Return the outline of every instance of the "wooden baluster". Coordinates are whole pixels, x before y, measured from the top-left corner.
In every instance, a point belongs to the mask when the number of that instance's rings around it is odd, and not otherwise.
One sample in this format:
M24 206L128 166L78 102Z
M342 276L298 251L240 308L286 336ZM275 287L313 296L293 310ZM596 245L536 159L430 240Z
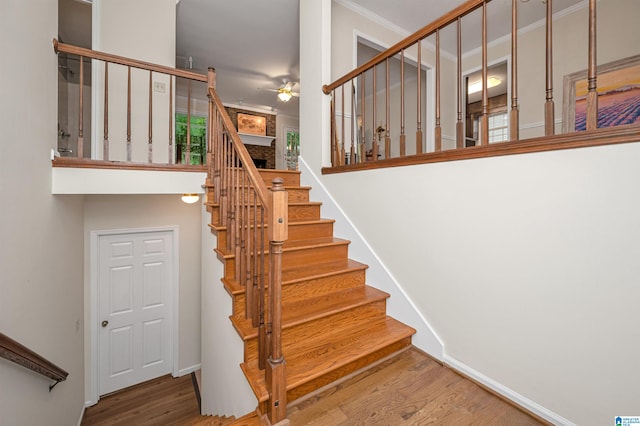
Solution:
M220 162L221 168L221 174L220 205L220 217L222 226L228 226L228 216L227 212L228 206L228 199L227 190L229 182L228 157L228 138L223 129L220 129L221 139L221 153L222 153ZM229 236L230 234L229 229L227 229L227 249L230 249L230 240Z
M422 92L421 59L421 41L423 40L418 40L417 49L418 47L417 70L417 113L416 148L416 154L423 154L423 146L422 123L422 119L421 117L422 113L421 108L422 110Z
M378 153L378 142L377 140L378 134L376 126L377 110L377 66L373 66L373 79L372 110L372 161L377 161Z
M259 295L258 299L259 309L259 320L258 335L259 341L258 356L259 368L263 371L266 367L266 361L268 357L268 348L267 339L266 320L267 320L265 311L266 307L265 300L266 300L265 277L266 273L265 266L265 212L264 206L260 205L260 239L258 247L259 251L259 262L258 277ZM254 201L257 205L258 200L254 197ZM256 252L256 257L258 257L258 252Z
M209 165L209 168L213 173L214 171L212 158L214 154L213 143L213 123L211 119L213 112L213 103L210 103L209 118L207 125L208 132L207 143L207 151L206 164ZM216 82L216 75L214 67L208 67L208 85L207 96L209 96L209 90L215 90ZM215 174L211 173L211 177Z
M169 76L169 81L170 85L169 90L169 129L168 142L169 140L168 147L168 161L170 165L175 163L174 157L173 146L173 124L174 120L173 109L173 76Z
M340 166L345 164L345 145L346 141L345 136L345 104L344 87L344 83L341 87L341 129L342 143L339 154L339 162Z
M390 158L391 150L390 125L390 78L389 61L388 57L385 62L386 68L386 92L385 101L386 107L385 121L386 119L385 128L386 131L385 136L385 159Z
M152 71L149 71L149 111L148 134L148 162L151 163L153 162L153 157L152 134L153 120L152 117L153 116L152 109L153 100L152 96L153 90Z
M555 132L555 120L553 94L553 67L552 60L553 56L552 49L552 0L547 0L546 9L546 92L545 115L545 136L553 136Z
M331 129L331 162L334 167L339 165L338 158L338 149L337 145L338 145L336 130L335 117L335 90L333 90L331 95L330 106L330 113L331 119L330 123Z
M257 243L256 238L258 230L257 215L257 211L258 207L255 201L255 190L251 185L250 181L247 180L246 194L248 207L247 212L248 217L247 224L247 247L246 251L247 273L247 286L251 288L257 303L254 303L254 311L252 317L253 323L253 327L258 327L260 323L260 314L259 291L257 277L257 257L255 252ZM253 197L250 196L253 192Z
M238 169L239 177L238 187L239 203L238 215L240 242L239 255L236 259L236 262L241 264L239 268L240 272L236 280L244 286L247 295L251 294L251 297L247 297L247 300L252 302L246 306L246 318L255 319L255 295L249 277L248 260L247 256L248 252L247 247L247 231L249 227L248 212L248 205L245 192L246 186L246 174L245 165Z
M517 6L518 0L512 0L512 19L511 42L511 101L510 120L509 124L510 128L510 140L514 141L519 139L519 115L518 96L517 92L518 86L517 82L518 78L517 69L517 41L518 21Z
M283 243L288 238L287 197L281 177L273 180L269 217L270 265L269 308L269 319L271 334L271 354L268 360L266 371L266 382L270 397L270 402L267 415L272 425L286 418L286 405L287 401L285 367L285 362L282 352L281 332L282 320L281 308L282 300L281 290L282 282L282 261Z
M220 203L221 195L221 188L222 182L221 177L223 161L222 148L223 131L224 131L219 111L217 109L214 104L215 121L216 125L214 135L214 196L215 202Z
M359 153L358 151L359 162L363 164L366 160L366 147L365 138L366 114L365 95L366 87L365 74L364 71L361 75L362 78L361 83L361 115L360 134Z
M357 123L356 122L355 87L355 83L353 78L351 81L351 140L350 155L350 159L349 164L353 164L356 160L355 151L356 153L355 146L355 135Z
M187 110L187 123L186 146L185 159L184 164L191 165L191 131L190 127L191 123L191 80L188 80L188 87Z
M126 161L131 162L132 153L131 144L131 68L132 67L128 66L127 79L127 130L126 153Z
M441 113L440 109L441 105L440 80L440 75L441 71L440 62L440 30L436 28L436 53L435 88L435 103L436 101L435 110L435 152L439 152L442 151L442 140L441 117Z
M104 77L105 81L104 88L104 103L103 134L103 160L108 161L109 159L109 152L108 129L108 70L108 66L109 62L105 61L105 73Z
M597 129L598 125L598 104L597 81L597 71L596 40L597 35L596 30L596 0L589 0L589 29L588 72L588 83L587 106L586 116L587 114L586 130L588 131Z
M401 52L401 69L400 71L401 75L400 80L401 86L400 90L401 94L400 107L400 156L402 157L406 156L406 146L405 123L405 61L404 54L405 56L404 49Z
M80 55L79 72L79 129L77 145L77 157L81 159L84 157L83 151L84 147L83 134L83 114L84 106L83 98L84 88L83 90L84 82L84 57Z
M233 195L233 202L231 211L234 227L233 225L234 231L235 279L242 285L244 282L241 267L242 267L241 244L242 238L240 226L241 224L241 209L239 187L240 183L239 180L241 167L240 163L240 159L237 155L235 144L232 151L234 156L231 191ZM251 306L254 300L249 300L250 292L247 292L247 298L248 302L247 306Z
M462 62L462 38L461 19L459 16L457 19L457 110L456 133L456 148L460 149L464 148L465 132L463 118L463 105Z
M488 115L488 99L487 76L487 71L488 67L487 60L487 5L484 1L482 8L482 114L480 120L480 132L479 137L481 146L487 146L489 142Z

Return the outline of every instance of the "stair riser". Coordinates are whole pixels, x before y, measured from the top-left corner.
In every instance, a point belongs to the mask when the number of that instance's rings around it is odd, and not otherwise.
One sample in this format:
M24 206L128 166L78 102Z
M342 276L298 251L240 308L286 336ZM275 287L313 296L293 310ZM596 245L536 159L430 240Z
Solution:
M285 188L288 194L288 198L289 202L309 202L309 188L299 188L291 187L289 188ZM206 201L214 202L215 198L215 189L208 186L206 194ZM253 197L253 193L254 192L250 191L248 196Z
M282 298L285 303L301 300L311 297L320 296L342 290L364 285L365 281L365 270L356 270L339 274L308 280L298 282L288 285L283 285L282 290ZM245 304L246 300L244 292L233 297L233 314L245 312Z
M267 186L271 186L273 179L278 178L282 178L284 182L284 186L300 186L300 173L284 173L281 171L275 170L259 169L259 172Z
M295 240L302 240L327 237L331 237L333 234L333 222L311 222L307 223L301 222L294 225L290 224L288 228L288 241ZM222 229L216 233L217 237L217 247L221 249L226 249L227 245L227 229ZM249 236L252 243L254 240L254 233L252 229ZM268 228L265 228L265 240L268 236ZM260 228L259 228L257 237L259 242L260 236Z
M320 205L316 204L297 204L288 206L288 218L289 222L320 219ZM220 210L218 206L213 206L211 210L211 224L216 225L221 225ZM249 207L249 218L253 220L254 214L254 209ZM257 220L260 221L260 210L257 213ZM267 218L265 216L265 223L267 222Z
M375 352L350 363L340 368L301 385L288 390L287 395L287 401L291 402L318 389L344 377L354 372L401 350L411 345L411 337L408 337L385 347Z
M283 254L282 264L284 269L300 266L322 263L346 259L348 248L348 244L339 244L341 245L322 246L299 250L285 250ZM227 259L220 259L225 264L225 278L230 279L235 279L235 258L229 258ZM269 259L269 255L265 255L265 265L268 265Z
M360 323L365 323L385 316L386 308L386 300L381 300L361 306L359 306L309 322L292 327L286 328L282 330L282 346L284 355L286 360L287 353L293 346L297 350L301 350L305 348L299 342L308 342L312 345L314 336L322 332L333 327L354 326ZM258 338L253 338L245 341L245 362L249 362L258 358Z

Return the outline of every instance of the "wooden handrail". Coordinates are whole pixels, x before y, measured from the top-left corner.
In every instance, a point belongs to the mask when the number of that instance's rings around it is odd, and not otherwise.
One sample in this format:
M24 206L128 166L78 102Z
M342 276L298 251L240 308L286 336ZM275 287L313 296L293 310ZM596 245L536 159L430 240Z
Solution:
M484 4L492 0L469 0L461 5L422 28L394 45L388 49L380 53L364 64L349 72L330 84L324 85L322 89L325 94L329 94L331 91L378 64L383 62L388 58L392 57L426 37L436 32L436 30L443 27L472 12Z
M170 75L207 83L207 75L197 73L142 61L102 52L63 43L54 38L53 43L54 49L56 53L67 53L118 64Z
M64 370L33 351L2 333L0 333L0 357L4 358L55 381L55 383L49 386L49 392L60 382L66 380L69 373Z
M241 162L245 167L250 180L251 184L255 186L258 197L260 201L268 210L270 201L269 192L257 169L254 165L253 161L244 144L239 136L235 127L225 109L223 104L215 90L209 88L209 95L211 100L215 105L217 109L220 113L220 117L224 124L226 130L230 137Z

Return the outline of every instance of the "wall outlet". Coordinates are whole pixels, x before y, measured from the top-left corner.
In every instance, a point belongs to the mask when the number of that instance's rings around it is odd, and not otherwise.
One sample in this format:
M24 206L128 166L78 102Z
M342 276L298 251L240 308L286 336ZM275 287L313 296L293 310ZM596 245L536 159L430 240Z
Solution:
M156 92L165 93L166 89L166 84L162 82L154 82L154 91Z

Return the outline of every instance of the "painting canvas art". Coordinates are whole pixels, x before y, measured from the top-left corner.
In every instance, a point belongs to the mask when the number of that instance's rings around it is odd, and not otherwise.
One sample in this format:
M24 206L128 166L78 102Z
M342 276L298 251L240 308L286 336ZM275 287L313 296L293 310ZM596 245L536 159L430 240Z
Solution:
M238 129L238 133L254 134L252 135L266 136L266 117L246 114L238 113L237 117Z
M598 102L598 128L603 128L636 123L640 124L640 57L634 57L608 64L598 68L597 82ZM586 118L588 83L585 77L586 71L565 77L565 83L565 131L586 131Z

